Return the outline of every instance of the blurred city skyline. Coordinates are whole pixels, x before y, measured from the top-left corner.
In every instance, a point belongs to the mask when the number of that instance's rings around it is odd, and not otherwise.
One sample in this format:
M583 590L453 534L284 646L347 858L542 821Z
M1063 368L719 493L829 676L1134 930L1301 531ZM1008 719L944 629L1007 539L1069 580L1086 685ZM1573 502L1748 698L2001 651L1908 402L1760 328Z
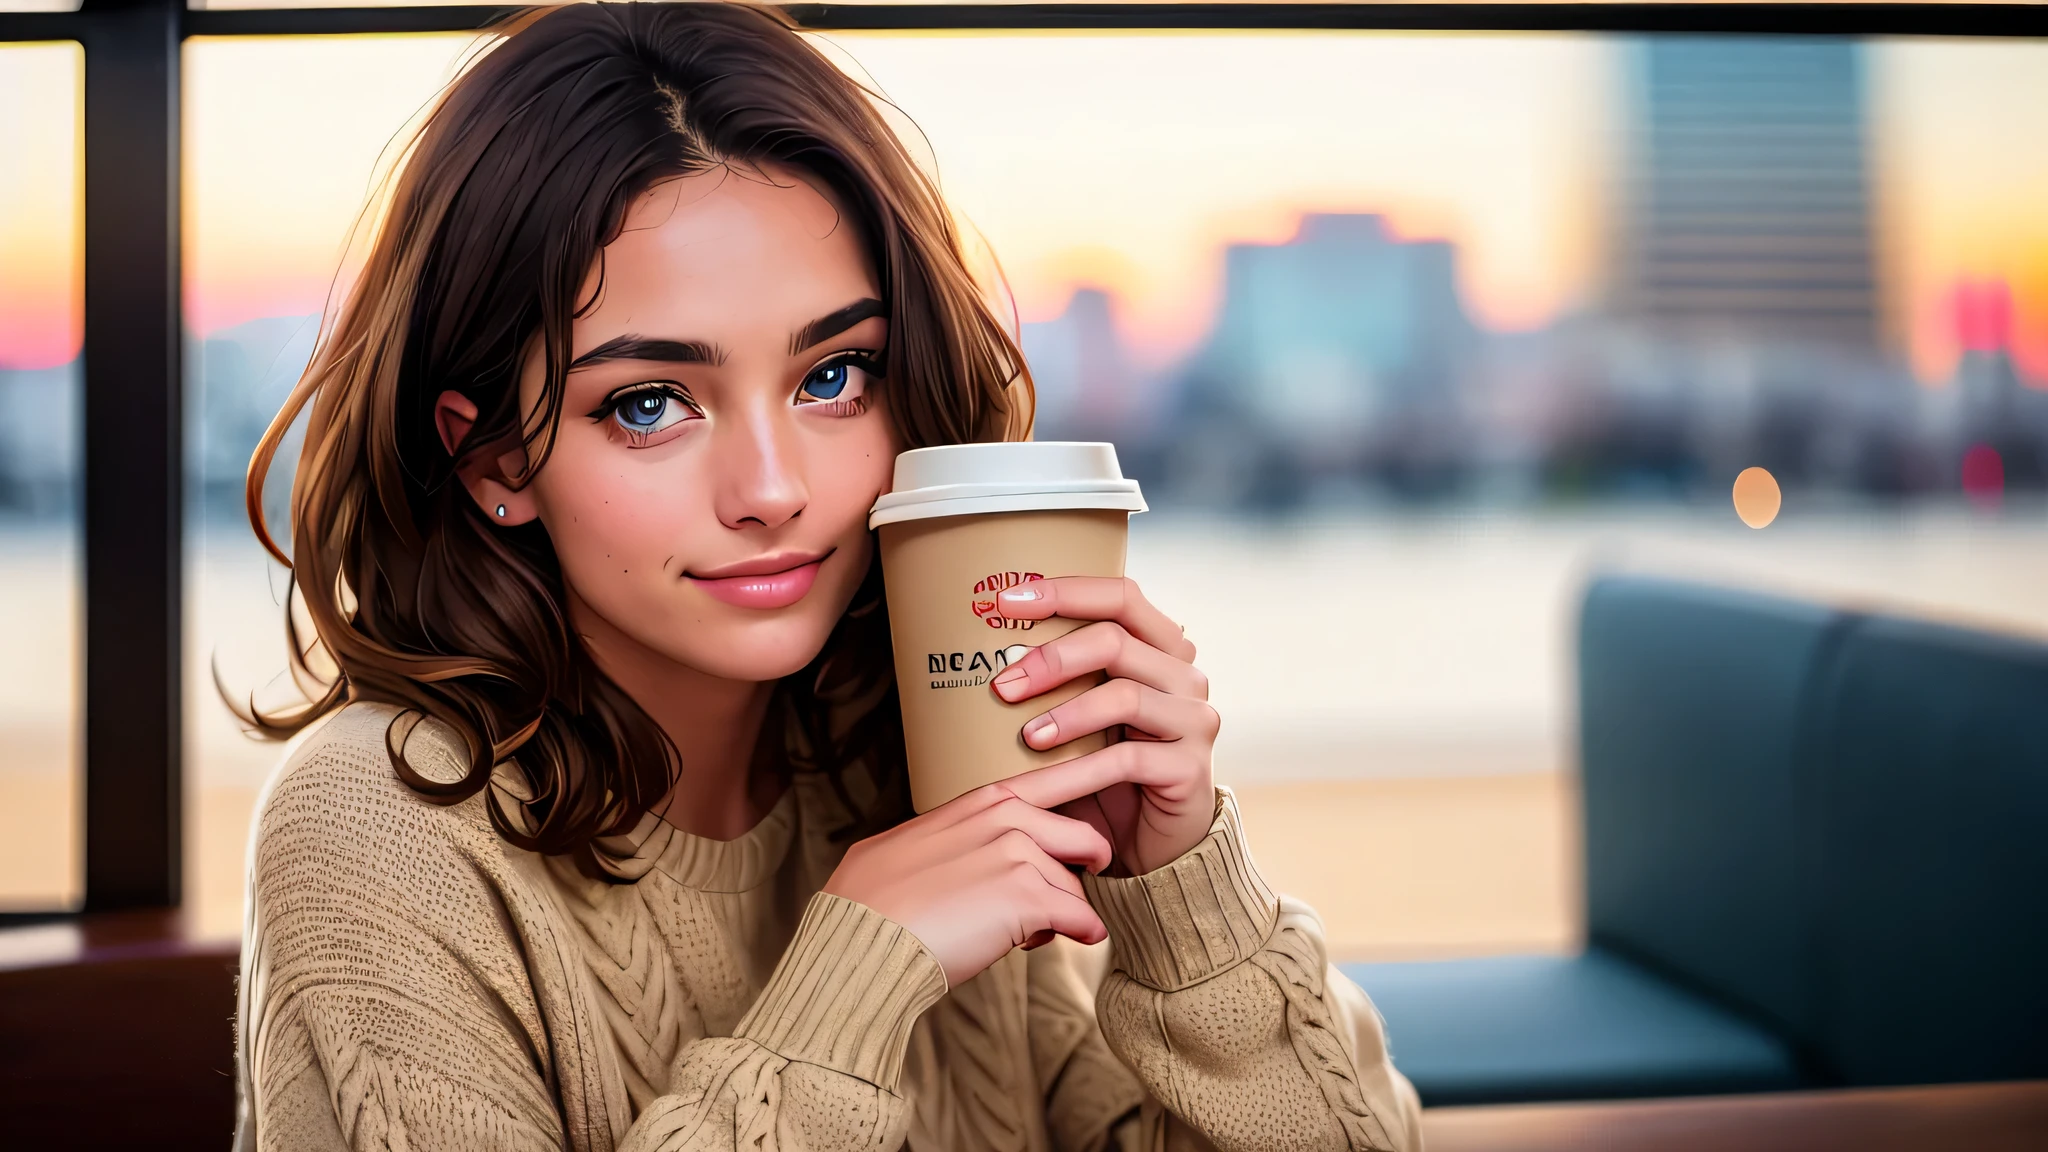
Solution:
M1740 38L1316 35L1069 36L852 34L815 40L891 102L886 113L1001 269L1042 394L1040 436L1111 439L1169 504L1281 507L1374 490L1400 499L1711 495L1753 463L1790 485L1888 497L1958 491L1967 452L1987 449L1999 490L2048 486L2048 221L2031 204L2048 201L2048 47L2029 44ZM191 40L186 49L185 293L196 487L226 500L257 436L305 361L356 224L406 129L478 41L445 36ZM0 84L46 116L0 143L41 161L46 180L12 177L4 190L8 293L0 310L0 479L14 508L62 509L83 423L68 401L76 344L76 48L41 45L1 59Z
M1023 326L1024 345L1041 385L1041 436L1115 440L1152 491L1192 506L1281 508L1360 499L1660 497L1721 500L1739 471L1761 465L1790 488L1882 499L1959 493L1983 505L2048 483L2048 365L2032 363L2031 334L2005 279L1964 279L1950 286L1937 322L1960 350L1946 376L1915 369L1885 325L1886 225L1873 149L1867 49L1846 40L1663 38L1629 48L1603 243L1605 281L1590 299L1532 330L1489 325L1464 288L1469 247L1450 240L1404 238L1381 213L1305 213L1286 240L1226 246L1220 308L1193 352L1161 372L1139 368L1112 292L1080 288L1057 318Z
M1224 254L1233 243L1284 241L1305 212L1376 212L1400 238L1446 240L1460 249L1459 289L1476 324L1500 333L1540 329L1610 293L1634 40L1553 36L1005 36L844 34L819 39L903 108L913 149L929 149L950 201L994 248L1026 322L1055 318L1080 287L1113 293L1130 354L1156 369L1194 351L1220 308ZM187 46L186 322L200 339L256 318L318 313L334 280L346 236L372 188L378 156L448 77L473 40L465 35L193 41ZM2048 194L2048 51L2034 44L1890 41L1869 46L1866 97L1881 331L1927 385L1951 380L1961 350L1953 316L1957 294L1999 284L2010 299L2011 346L2026 378L2048 380L2048 223L2035 208ZM0 368L50 367L76 350L75 130L58 114L77 88L75 47L37 46L0 51L0 87L23 109L0 146L22 160L2 178Z

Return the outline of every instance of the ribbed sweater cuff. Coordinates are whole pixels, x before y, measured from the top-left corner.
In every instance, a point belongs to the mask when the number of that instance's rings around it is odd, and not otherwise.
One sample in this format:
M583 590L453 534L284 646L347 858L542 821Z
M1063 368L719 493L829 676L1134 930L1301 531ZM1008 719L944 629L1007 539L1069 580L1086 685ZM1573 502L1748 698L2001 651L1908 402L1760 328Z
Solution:
M813 895L795 934L765 989L736 1029L735 1037L751 1039L786 1059L830 1067L892 1092L896 1091L911 1030L918 1016L947 993L946 979L938 962L911 932L864 905L830 894Z
M1081 877L1085 892L1110 933L1116 966L1143 985L1162 991L1178 991L1231 968L1257 952L1270 936L1278 916L1278 899L1255 870L1246 846L1236 803L1228 789L1219 788L1216 815L1208 836L1173 863L1141 876L1124 878Z

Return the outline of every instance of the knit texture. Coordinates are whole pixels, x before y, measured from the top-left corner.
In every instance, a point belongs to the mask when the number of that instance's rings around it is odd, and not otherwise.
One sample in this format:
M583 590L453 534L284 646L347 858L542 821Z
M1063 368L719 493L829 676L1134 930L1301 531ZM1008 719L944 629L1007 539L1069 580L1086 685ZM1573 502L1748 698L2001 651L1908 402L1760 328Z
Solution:
M394 709L359 703L330 718L291 755L262 801L252 854L239 1031L241 1092L238 1150L447 1149L657 1150L1000 1149L1022 1152L1416 1148L1420 1139L1415 1094L1389 1063L1377 1015L1360 992L1327 964L1314 913L1271 892L1252 866L1234 801L1221 789L1212 833L1182 859L1143 877L1083 882L1112 935L1108 952L1060 943L1012 955L952 989L916 936L866 907L819 891L845 849L826 834L849 818L830 786L803 773L759 825L734 842L691 836L649 815L631 834L600 843L601 878L509 846L490 828L483 795L449 807L432 804L397 780L384 745ZM460 771L453 736L427 722L408 737L407 758L430 777ZM502 770L493 786L517 795L517 775Z

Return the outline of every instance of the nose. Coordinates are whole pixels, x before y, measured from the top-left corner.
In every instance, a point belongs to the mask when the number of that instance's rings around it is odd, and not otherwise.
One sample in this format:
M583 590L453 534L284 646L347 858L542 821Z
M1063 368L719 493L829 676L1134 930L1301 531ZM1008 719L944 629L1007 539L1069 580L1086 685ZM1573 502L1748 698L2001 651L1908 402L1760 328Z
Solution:
M797 443L787 420L771 404L754 404L731 416L716 430L715 511L724 526L737 530L755 527L774 529L799 516L809 500Z

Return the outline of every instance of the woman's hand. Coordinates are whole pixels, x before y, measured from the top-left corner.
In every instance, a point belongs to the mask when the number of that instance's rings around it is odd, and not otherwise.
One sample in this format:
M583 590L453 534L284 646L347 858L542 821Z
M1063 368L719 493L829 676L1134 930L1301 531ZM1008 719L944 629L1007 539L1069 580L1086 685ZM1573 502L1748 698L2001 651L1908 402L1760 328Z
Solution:
M1062 804L1060 811L1085 820L1112 843L1120 870L1136 876L1166 865L1196 846L1207 833L1216 814L1211 755L1221 721L1208 702L1208 678L1191 664L1196 652L1180 627L1154 607L1129 578L1067 577L1034 581L1000 592L996 603L1005 617L1036 620L1053 616L1096 621L1032 650L994 679L992 687L1006 702L1024 701L1084 674L1105 670L1111 679L1027 722L1021 732L1027 745L1042 750L1092 732L1121 728L1124 741L1052 768L1014 778L1011 785L1042 777L1044 786L1081 795L1085 782L1095 782L1082 799Z
M1092 945L1107 936L1068 863L1100 873L1112 860L1109 842L1089 824L1046 809L1093 790L1088 781L1068 782L1064 793L1061 779L1034 781L1031 773L977 789L885 832L852 845L822 890L867 906L913 933L938 960L951 987L957 987L1018 946L1036 947L1058 934Z

